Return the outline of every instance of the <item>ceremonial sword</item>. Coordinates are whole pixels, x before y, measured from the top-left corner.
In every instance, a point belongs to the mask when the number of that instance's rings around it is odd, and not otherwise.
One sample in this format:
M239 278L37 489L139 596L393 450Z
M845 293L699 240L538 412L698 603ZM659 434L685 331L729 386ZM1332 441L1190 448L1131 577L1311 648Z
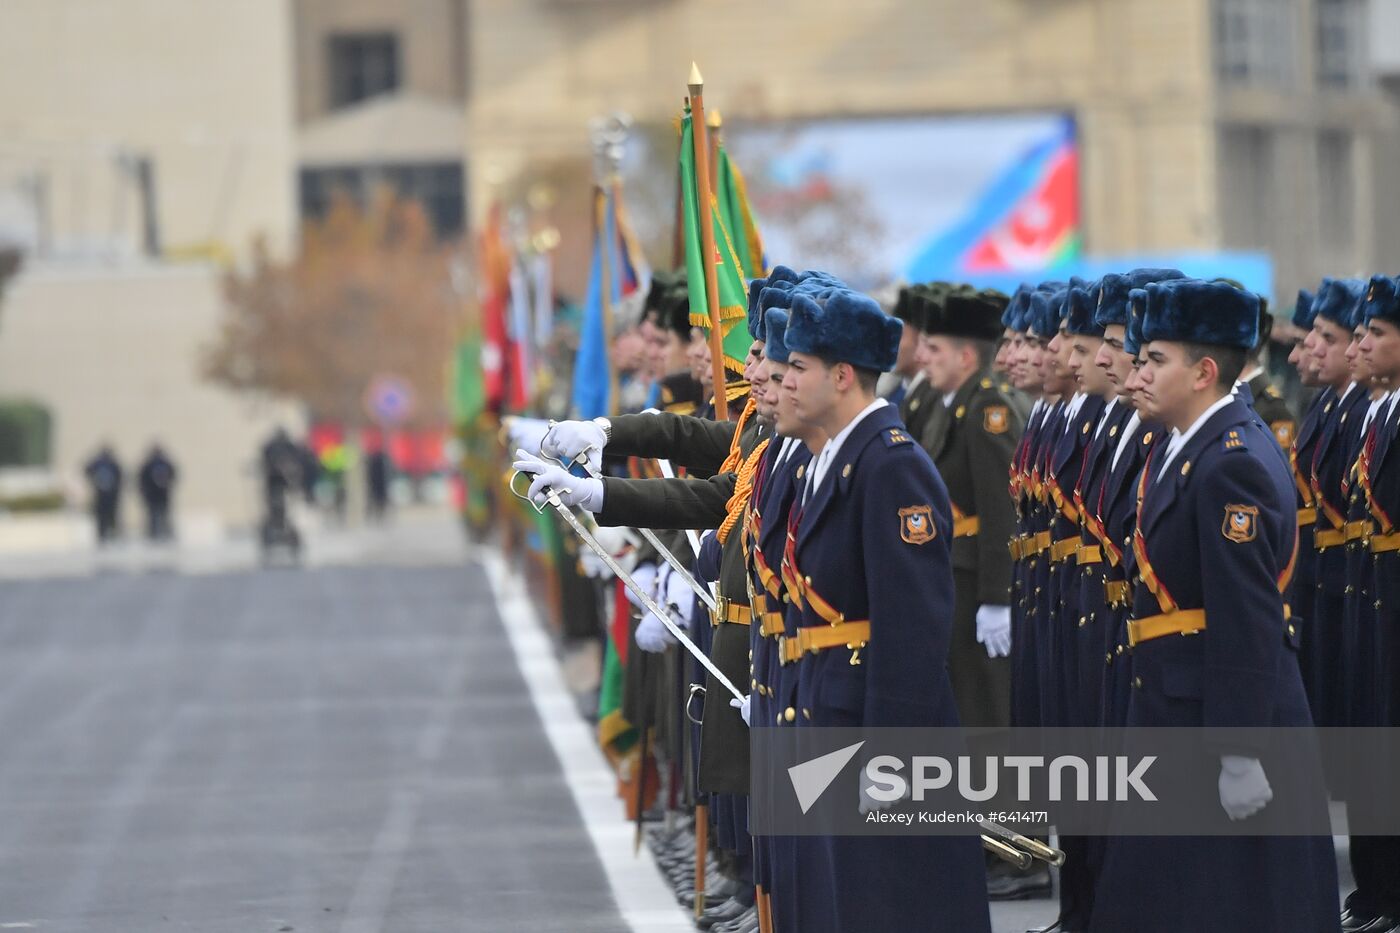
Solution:
M636 595L643 606L655 615L697 661L725 688L737 699L742 701L744 696L710 659L671 618L669 612L664 609L624 570L607 550L599 544L591 533L559 498L559 490L549 487L544 502L557 511L588 546L618 578L629 589ZM523 472L516 469L510 477L509 488L513 495L526 501L538 512L544 512L544 507L535 503L528 494L521 494L516 487L516 480Z
M657 552L695 593L712 613L716 608L715 599L705 587L701 585L650 529L638 527L637 531L655 548ZM588 461L587 455L590 450L598 449L590 445L577 453L571 462L558 461L566 471L575 465L582 467L589 477L599 481L603 477ZM699 540L693 530L687 530L697 557L699 553ZM663 472L670 474L667 478L672 478L674 474L667 462L661 460Z

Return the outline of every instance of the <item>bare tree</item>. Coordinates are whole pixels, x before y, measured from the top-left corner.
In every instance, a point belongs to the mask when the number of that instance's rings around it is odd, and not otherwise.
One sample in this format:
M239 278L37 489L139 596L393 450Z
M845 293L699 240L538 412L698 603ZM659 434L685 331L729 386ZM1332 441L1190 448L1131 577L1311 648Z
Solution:
M280 264L259 248L249 271L229 274L225 285L229 306L219 340L206 357L207 376L235 390L275 394L301 401L315 417L357 426L370 422L362 406L363 393L377 375L394 375L412 386L417 403L407 426L430 427L446 424L447 363L461 329L463 310L450 285L449 262L454 247L438 242L420 204L381 193L363 211L347 196L336 196L324 220L306 225L299 256Z

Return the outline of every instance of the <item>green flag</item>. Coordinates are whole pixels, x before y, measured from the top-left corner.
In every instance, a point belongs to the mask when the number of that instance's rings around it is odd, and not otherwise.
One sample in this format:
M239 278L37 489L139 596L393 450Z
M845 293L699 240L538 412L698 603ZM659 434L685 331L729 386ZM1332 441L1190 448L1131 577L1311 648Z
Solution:
M746 280L766 275L762 243L752 212L743 175L733 163L722 144L718 147L717 196L723 224L730 234Z
M479 330L472 329L459 342L453 363L451 410L454 423L459 426L471 424L485 408L485 398L481 360L481 343Z
M705 212L713 225L716 255L710 258L716 267L722 340L725 367L737 373L743 372L747 355L753 340L747 329L747 296L743 267L722 218L716 199L712 196ZM705 261L701 233L691 116L688 110L682 119L680 153L684 239L692 325L709 330L711 323L705 285Z

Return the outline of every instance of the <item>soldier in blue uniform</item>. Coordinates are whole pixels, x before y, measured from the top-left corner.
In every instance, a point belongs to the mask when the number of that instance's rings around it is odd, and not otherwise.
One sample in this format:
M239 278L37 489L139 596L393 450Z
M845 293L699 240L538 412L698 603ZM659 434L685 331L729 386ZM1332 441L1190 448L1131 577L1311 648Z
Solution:
M1149 456L1138 482L1141 497L1133 539L1137 580L1133 588L1132 689L1126 724L1132 727L1307 726L1311 723L1284 605L1297 539L1292 481L1271 434L1231 391L1257 334L1258 297L1223 283L1182 280L1149 286L1143 330L1147 360L1138 373L1147 411L1171 429L1171 437ZM1330 837L1208 837L1109 838L1090 931L1322 931L1337 930L1337 877ZM1268 778L1258 760L1245 754L1223 754L1218 781L1221 806L1232 819L1246 819L1268 804Z
M795 416L830 437L807 471L783 575L790 599L783 659L796 667L796 699L782 713L783 720L800 728L827 726L952 726L958 720L946 666L954 597L950 555L952 520L947 494L926 452L910 438L894 409L873 394L878 374L892 367L902 326L862 294L837 290L822 300L796 296L785 336L791 359L783 387L793 395ZM812 933L859 930L951 930L969 933L990 930L984 866L978 840L970 837L801 837L793 840L793 866L802 890L782 898L777 911L783 929Z
M1316 554L1316 587L1309 629L1312 646L1308 655L1314 718L1318 726L1340 726L1345 724L1345 685L1336 673L1341 663L1342 631L1347 583L1345 579L1346 503L1342 482L1352 462L1348 455L1355 426L1364 415L1367 391L1354 380L1347 356L1364 292L1360 282L1349 280L1324 280L1315 304L1313 359L1321 382L1334 390L1337 398L1326 405L1312 456L1306 468L1317 517L1313 537Z
M1391 391L1367 427L1357 463L1357 485L1361 488L1371 526L1365 543L1371 562L1369 573L1374 589L1372 602L1374 639L1372 651L1377 699L1373 722L1390 728L1400 724L1400 529L1400 453L1395 452L1400 424L1400 392ZM1366 828L1365 814L1348 812L1352 831L1350 860L1357 889L1348 896L1342 919L1343 931L1400 932L1400 838L1362 835ZM1375 378L1392 386L1400 384L1400 281L1374 276L1364 310L1366 333L1358 348ZM1385 787L1394 775L1373 775Z

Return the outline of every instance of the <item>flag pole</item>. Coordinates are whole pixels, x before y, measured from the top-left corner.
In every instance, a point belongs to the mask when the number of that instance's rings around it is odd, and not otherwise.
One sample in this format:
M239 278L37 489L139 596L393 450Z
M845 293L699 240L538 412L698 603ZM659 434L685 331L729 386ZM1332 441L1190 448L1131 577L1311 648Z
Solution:
M726 384L717 274L715 263L717 252L714 234L708 134L703 101L703 79L696 64L692 63L688 84L691 105L697 197L697 213L699 217L708 314L710 319L710 337L715 397L715 419L729 420L728 402L725 390Z

